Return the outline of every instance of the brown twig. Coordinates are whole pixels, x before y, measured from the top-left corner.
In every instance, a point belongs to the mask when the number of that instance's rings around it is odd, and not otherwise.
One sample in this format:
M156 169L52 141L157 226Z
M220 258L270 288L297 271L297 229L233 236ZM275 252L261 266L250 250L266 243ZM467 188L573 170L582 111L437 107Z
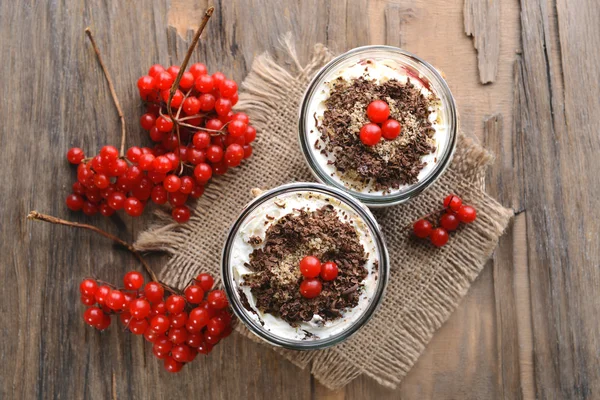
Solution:
M99 63L107 81L112 98L118 113L121 125L121 138L120 155L124 156L125 149L126 135L126 128L124 114L120 105L112 80L108 71L103 61L98 47L96 43L90 28L88 27L84 30L89 39L96 54Z
M211 6L207 9L201 22L196 32L184 59L182 63L178 74L170 90L169 98L167 104L167 108L170 118L174 120L172 112L171 105L172 99L178 87L183 74L185 71L190 58L208 21L212 15L214 11L214 7Z
M153 281L161 283L154 272L146 262L140 253L130 244L117 237L94 226L86 224L64 220L56 217L40 213L36 211L32 211L28 214L27 219L41 221L78 228L90 230L103 236L115 242L129 250L140 262Z

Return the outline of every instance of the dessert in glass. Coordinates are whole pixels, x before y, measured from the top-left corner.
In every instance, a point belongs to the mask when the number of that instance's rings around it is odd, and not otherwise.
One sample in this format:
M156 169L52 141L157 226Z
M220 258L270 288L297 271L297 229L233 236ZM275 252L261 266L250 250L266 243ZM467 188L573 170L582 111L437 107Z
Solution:
M346 191L371 207L382 207L402 203L414 197L433 183L450 163L456 142L457 130L456 106L448 86L439 73L429 64L404 50L387 46L367 46L354 49L332 60L314 77L305 94L300 108L299 135L301 147L308 164L319 181Z
M314 183L295 183L278 187L263 194L245 208L229 232L222 258L222 274L224 286L234 311L239 318L253 333L272 344L299 350L324 348L339 343L357 331L373 314L382 298L388 275L388 254L379 228L369 209L341 190ZM313 260L317 264L311 272L305 268L306 262ZM328 274L328 267L335 268L334 274Z

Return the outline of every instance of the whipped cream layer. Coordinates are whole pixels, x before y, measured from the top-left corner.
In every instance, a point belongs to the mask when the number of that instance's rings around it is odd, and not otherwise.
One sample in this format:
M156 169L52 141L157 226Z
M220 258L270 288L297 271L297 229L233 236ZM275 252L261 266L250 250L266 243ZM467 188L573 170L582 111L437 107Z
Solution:
M244 293L253 312L247 311L249 317L261 324L264 329L281 338L296 340L313 340L326 338L339 334L351 326L363 313L368 307L377 288L378 268L380 257L372 232L361 217L349 206L334 197L322 193L307 191L297 191L280 195L267 200L246 217L235 236L231 249L230 266L236 288L241 289ZM334 320L325 321L316 313L310 321L301 323L294 327L275 315L261 312L256 306L255 298L252 293L250 287L242 285L245 276L253 272L244 265L250 261L249 255L256 249L250 243L252 237L259 237L264 244L267 229L282 217L289 214L298 214L297 210L314 211L327 205L332 205L343 222L350 222L355 229L368 257L365 267L368 271L368 275L361 284L361 292L358 305L351 309L342 311L342 317ZM344 215L348 215L348 219L342 219Z
M334 160L334 154L325 155L314 145L317 141L322 149L321 134L317 128L317 120L320 125L323 120L323 114L326 109L325 102L329 98L331 90L330 83L340 77L348 81L361 77L379 84L394 79L401 83L405 83L409 80L425 96L432 95L430 89L423 84L423 76L416 76L411 72L407 71L405 67L392 60L384 59L372 59L368 58L360 61L342 65L336 70L332 71L325 76L318 86L310 102L306 116L306 133L310 150L319 167L341 185L345 186L349 190L365 194L386 196L395 194L413 185L403 185L396 189L391 188L386 192L374 190L370 184L358 190L343 179L337 171L335 166L330 162ZM433 137L436 149L433 153L423 156L422 161L426 164L417 177L419 182L426 178L435 168L440 154L445 152L448 141L448 131L447 122L443 120L444 112L444 105L440 100L436 108L430 108L429 120L435 130Z

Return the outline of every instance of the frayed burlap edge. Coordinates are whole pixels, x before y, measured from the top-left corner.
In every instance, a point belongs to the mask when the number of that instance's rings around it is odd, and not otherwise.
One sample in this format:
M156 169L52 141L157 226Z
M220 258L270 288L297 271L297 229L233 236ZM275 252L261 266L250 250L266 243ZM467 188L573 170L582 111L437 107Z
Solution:
M324 386L334 389L342 387L363 373L385 386L395 388L415 362L435 332L448 318L481 270L497 244L498 239L504 230L513 214L483 193L481 189L486 169L493 157L472 139L460 134L454 159L446 175L455 175L452 179L480 194L469 201L487 212L479 217L485 219L486 227L484 234L489 234L493 240L487 242L485 247L476 249L479 256L464 263L453 261L453 268L440 268L426 288L409 308L404 309L399 326L390 326L391 333L397 340L385 342L386 350L373 352L372 369L358 369L343 353L333 348L321 351L301 352L278 348L274 349L299 367L304 368L310 365L311 372ZM257 57L248 76L243 84L244 91L236 108L251 115L256 125L268 132L267 122L278 110L279 100L289 95L289 85L295 82L306 84L311 76L332 57L323 45L315 45L313 58L306 67L301 67L291 41L291 36L287 35L281 42L291 61L285 69L267 53ZM149 230L141 234L135 246L141 251L160 250L175 254L185 251L185 239L191 232L187 232L186 225L173 224L165 213L159 213L159 222ZM204 206L216 199L218 194L235 175L236 171L209 185L204 196L200 200L193 218L208 218L203 212ZM257 342L264 343L241 325L236 330ZM170 275L168 269L163 278L169 281ZM391 354L402 355L402 358L385 356ZM185 265L178 265L178 269L189 267Z

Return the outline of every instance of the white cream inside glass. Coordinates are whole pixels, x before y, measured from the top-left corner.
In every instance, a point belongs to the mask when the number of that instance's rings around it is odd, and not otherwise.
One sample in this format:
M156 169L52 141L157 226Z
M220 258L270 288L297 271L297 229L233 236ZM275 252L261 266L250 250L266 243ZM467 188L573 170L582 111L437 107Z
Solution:
M334 165L328 164L328 161L336 159L333 154L326 155L322 154L320 149L316 149L314 145L317 140L321 144L320 148L324 147L323 143L320 138L321 134L317 128L315 118L321 124L323 120L323 114L326 109L325 102L330 97L330 88L327 83L341 77L348 81L362 76L369 80L373 80L380 84L393 79L405 84L410 76L404 66L392 60L378 57L379 58L364 58L357 62L355 58L343 64L323 76L310 100L305 122L307 128L305 134L309 136L307 142L313 157L321 169L339 184L344 186L353 191L357 191L353 188L348 188L346 182L338 174ZM435 131L433 138L437 149L432 153L422 157L422 161L427 163L418 176L419 182L426 178L434 169L440 155L444 153L448 144L448 132L447 121L444 121L444 103L432 109L429 118ZM373 195L391 195L404 190L411 185L403 185L396 189L391 189L387 192L373 190L370 184L358 192ZM419 80L411 76L411 82L426 96L431 94L430 90L423 86ZM367 59L371 63L365 63Z
M334 197L322 193L307 191L300 192L296 191L279 195L269 199L260 205L247 216L236 233L231 250L230 265L235 285L244 292L255 314L246 310L248 316L258 322L262 321L264 329L282 338L294 340L310 340L321 339L337 335L352 325L364 312L368 307L377 288L378 266L380 256L375 243L373 234L360 215L349 206ZM342 317L335 320L325 321L318 315L314 315L311 321L301 323L298 327L293 327L281 318L267 313L263 313L257 309L255 299L249 287L241 285L244 281L244 276L253 272L243 265L249 261L249 257L255 248L249 244L250 237L257 236L264 240L268 228L283 216L292 213L297 213L296 209L303 209L307 211L314 211L326 205L332 205L342 219L344 212L349 218L341 221L352 223L368 256L368 260L365 266L369 272L362 284L363 286L358 305L351 309L342 311ZM306 336L306 331L315 336Z

